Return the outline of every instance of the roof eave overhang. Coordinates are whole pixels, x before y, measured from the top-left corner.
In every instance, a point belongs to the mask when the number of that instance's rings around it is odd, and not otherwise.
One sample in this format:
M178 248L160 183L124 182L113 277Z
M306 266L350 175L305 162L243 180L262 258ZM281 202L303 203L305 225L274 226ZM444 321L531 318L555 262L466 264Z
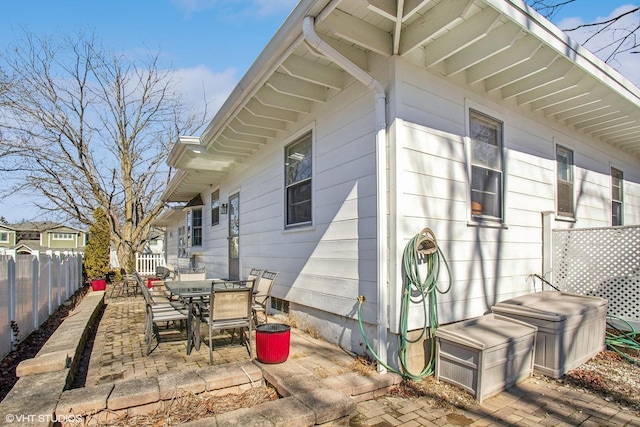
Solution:
M256 92L263 86L266 81L302 40L302 21L305 16L318 14L329 2L329 0L302 0L285 21L259 56L228 97L202 134L201 138L187 140L182 137L175 145L170 154L167 162L169 166L178 170L161 197L164 202L185 202L208 187L215 186L222 176L257 150L271 138L253 135L245 130L236 133L231 127L231 136L223 134L232 120L236 119L237 115ZM196 171L200 176L210 174L210 184L192 185L188 192L183 189L189 185L187 182ZM201 159L208 155L211 161L196 163L190 158L192 154L199 154ZM255 114L256 121L266 122L272 120ZM271 126L277 130L281 127L280 123L276 118ZM247 124L245 128L258 128L252 124Z
M304 42L301 26L306 15L316 17L316 32L366 72L370 55L400 56L441 76L521 111L543 117L557 125L612 145L636 157L640 156L640 90L619 73L572 40L521 0L410 0L357 2L320 0L303 0L287 19L232 92L200 137L181 141L168 158L169 165L179 170L163 195L163 201L185 202L208 188L217 186L228 173L331 96L342 89L344 71Z
M546 42L553 48L590 74L599 79L622 97L636 103L640 100L640 89L621 74L568 36L568 35L545 19L534 9L521 0L483 0L493 8L517 22L520 26ZM537 24L532 27L531 22Z

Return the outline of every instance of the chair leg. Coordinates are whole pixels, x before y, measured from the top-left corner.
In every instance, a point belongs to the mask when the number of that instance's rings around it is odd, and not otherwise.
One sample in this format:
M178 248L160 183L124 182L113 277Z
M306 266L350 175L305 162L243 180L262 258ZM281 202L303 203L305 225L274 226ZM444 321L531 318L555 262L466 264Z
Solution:
M200 319L198 316L194 316L192 320L192 331L191 329L192 338L191 336L192 346L197 350L195 351L199 351L201 342L200 331Z
M209 327L209 344L210 360L210 364L213 365L213 352L212 333L212 329L210 324Z
M151 348L153 341L154 335L159 345L159 332L155 324L152 319L148 319L146 323L145 329L145 333L146 355L147 357L151 352Z

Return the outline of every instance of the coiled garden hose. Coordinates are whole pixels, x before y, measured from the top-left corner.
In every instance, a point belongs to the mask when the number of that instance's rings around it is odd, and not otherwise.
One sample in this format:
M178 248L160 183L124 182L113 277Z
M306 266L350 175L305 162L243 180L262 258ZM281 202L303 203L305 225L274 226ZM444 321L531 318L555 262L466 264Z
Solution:
M640 365L640 361L636 358L632 357L623 350L634 350L640 353L640 345L638 342L639 334L630 323L623 319L615 316L608 315L607 318L616 320L625 323L629 330L630 331L621 331L608 323L609 328L614 329L616 333L611 332L607 330L605 339L606 347L615 352L623 358L636 365Z
M434 334L439 325L437 310L437 293L447 293L451 287L451 274L449 266L437 243L434 233L430 229L425 228L408 242L403 252L403 273L405 278L401 303L399 345L398 349L400 370L395 369L382 362L371 346L367 339L361 320L361 307L364 301L364 297L359 297L358 316L359 324L366 346L379 363L389 370L412 380L419 380L434 373L435 363L435 343ZM407 354L408 344L417 343L426 337L430 340L430 350L423 370L417 374L410 373L408 369ZM419 336L410 339L408 335L409 311L412 303L421 305L423 313L423 324ZM445 265L448 275L448 287L442 291L437 285L441 264ZM422 278L426 266L426 278Z

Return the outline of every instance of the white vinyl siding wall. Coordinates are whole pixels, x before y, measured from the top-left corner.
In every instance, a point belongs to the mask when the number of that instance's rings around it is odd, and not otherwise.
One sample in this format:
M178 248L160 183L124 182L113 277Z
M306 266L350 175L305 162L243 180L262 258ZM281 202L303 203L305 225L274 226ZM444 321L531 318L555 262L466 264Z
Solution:
M640 160L557 125L549 125L541 115L518 112L518 107L465 87L464 76L458 76L459 86L396 57L374 69L388 93L387 122L389 141L389 279L390 298L389 317L392 332L397 332L402 286L402 252L408 240L427 226L433 230L454 274L450 293L438 297L441 324L481 315L497 302L532 290L528 275L542 272L542 212L555 211L555 143L574 149L575 179L575 227L607 226L611 219L610 163L624 170L624 224L640 224ZM240 275L245 278L251 266L280 271L272 295L290 301L293 311L328 321L323 327L323 336L346 347L357 349L362 341L357 323L357 297L364 294L363 319L369 329L377 320L376 167L374 93L345 74L345 89L307 115L229 172L219 186L220 204L227 203L229 195L240 192ZM468 147L465 122L470 107L504 122L504 224L477 225L470 218ZM285 228L284 148L308 132L312 133L313 170L312 179L312 225L290 230ZM220 226L203 227L203 251L197 262L206 265L209 277L226 277L228 270L228 215L220 215ZM422 326L421 310L412 310L410 328ZM203 223L211 224L210 209L204 209ZM201 194L206 206L210 204L211 191ZM557 221L555 227L569 227L572 223ZM384 73L395 68L390 83Z
M556 167L555 144L558 138L574 151L575 227L608 226L611 220L610 161L622 162L635 172L633 177L624 173L625 218L632 212L633 219L624 224L640 223L639 207L640 186L638 182L639 160L557 125L551 126L538 116L515 113L518 107L501 102L491 102L486 93L463 89L398 59L394 94L398 95L392 108L397 114L394 127L395 155L397 159L392 186L399 192L393 197L396 213L397 234L393 243L397 249L390 264L392 297L390 317L392 331L397 331L400 305L402 252L408 240L425 227L433 230L453 272L453 286L449 293L438 296L440 323L447 323L481 315L497 302L533 290L532 283L526 278L533 273L542 273L542 212L555 210ZM475 110L490 116L495 111L504 122L505 170L504 226L478 225L469 221L470 202L465 125L470 103ZM422 310L416 309L412 314L410 328L420 327L422 323ZM571 223L556 221L555 227L569 227ZM441 280L447 280L443 270Z
M352 316L358 295L364 294L369 303L364 312L368 322L375 322L376 280L376 204L375 119L373 107L373 92L358 83L352 83L346 89L301 122L293 125L289 132L276 141L271 141L228 176L220 186L220 201L225 204L229 194L240 191L240 258L241 276L245 277L251 267L266 268L280 272L273 291L274 296L291 302L342 316ZM312 178L313 218L311 226L289 229L285 227L284 153L287 146L308 132L312 133L313 171ZM226 275L227 241L227 215L221 215L221 227L206 228L204 237L206 249L203 260L212 275Z

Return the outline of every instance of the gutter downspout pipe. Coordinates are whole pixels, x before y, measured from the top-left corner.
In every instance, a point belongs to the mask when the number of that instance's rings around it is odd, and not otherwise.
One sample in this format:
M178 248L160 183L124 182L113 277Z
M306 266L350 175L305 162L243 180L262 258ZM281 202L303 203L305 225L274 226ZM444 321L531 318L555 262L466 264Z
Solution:
M388 276L387 265L388 261L387 240L387 188L386 107L386 96L383 86L374 78L319 37L315 30L315 22L313 17L307 15L303 21L303 33L306 40L312 47L336 64L356 79L375 92L376 140L377 209L377 305L378 309L377 318L377 335L378 339L376 351L381 363L378 364L378 372L386 374L387 352L387 336Z

